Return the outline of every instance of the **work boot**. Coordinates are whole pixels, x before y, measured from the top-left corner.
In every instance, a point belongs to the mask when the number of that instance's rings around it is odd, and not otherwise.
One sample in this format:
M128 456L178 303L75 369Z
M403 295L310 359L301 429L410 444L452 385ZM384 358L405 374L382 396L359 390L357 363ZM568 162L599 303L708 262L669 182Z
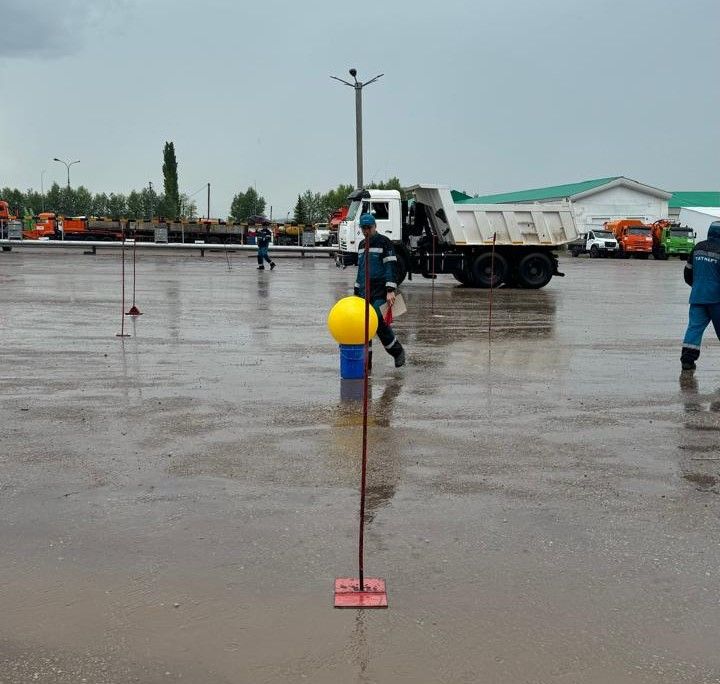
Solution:
M690 371L696 369L695 361L700 357L700 350L684 346L683 346L681 354L681 366L683 371Z
M405 353L403 348L401 348L400 353L395 356L394 360L394 364L396 368L398 368L404 365L406 361L406 358Z
M275 262L270 261L270 270L273 270L276 266Z
M257 270L265 270L265 269L264 265L261 265L257 267Z

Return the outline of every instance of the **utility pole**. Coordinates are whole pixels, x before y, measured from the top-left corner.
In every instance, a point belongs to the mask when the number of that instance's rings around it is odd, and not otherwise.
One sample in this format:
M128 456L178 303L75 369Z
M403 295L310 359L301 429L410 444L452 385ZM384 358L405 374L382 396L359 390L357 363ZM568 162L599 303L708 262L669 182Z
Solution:
M153 211L153 188L152 183L150 180L148 184L149 188L149 193L148 197L149 201L149 222L152 223Z
M208 222L210 219L210 184L208 181L207 186L207 216Z
M335 76L330 77L339 81L355 90L356 118L356 156L357 178L357 189L363 189L363 153L362 146L363 142L362 125L362 88L380 79L385 74L380 74L365 83L358 81L356 77L358 71L354 68L350 68L349 73L353 78L355 83L351 83Z

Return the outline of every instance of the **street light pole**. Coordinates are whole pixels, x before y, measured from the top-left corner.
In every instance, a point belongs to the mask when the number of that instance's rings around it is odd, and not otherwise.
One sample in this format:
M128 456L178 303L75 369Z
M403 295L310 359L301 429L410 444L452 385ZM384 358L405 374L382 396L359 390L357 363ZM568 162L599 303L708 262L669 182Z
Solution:
M44 213L45 207L44 183L44 175L46 172L45 168L41 172L41 202L42 210Z
M379 74L365 83L358 81L356 77L358 71L353 67L349 71L355 82L351 83L335 76L331 76L332 79L337 80L355 90L356 118L356 154L357 182L357 189L363 189L363 154L362 145L363 141L362 130L362 88L380 79L385 74Z
M70 187L70 168L72 165L80 162L80 160L76 160L69 163L59 158L55 158L52 160L62 163L66 166L67 174L67 184L68 190Z

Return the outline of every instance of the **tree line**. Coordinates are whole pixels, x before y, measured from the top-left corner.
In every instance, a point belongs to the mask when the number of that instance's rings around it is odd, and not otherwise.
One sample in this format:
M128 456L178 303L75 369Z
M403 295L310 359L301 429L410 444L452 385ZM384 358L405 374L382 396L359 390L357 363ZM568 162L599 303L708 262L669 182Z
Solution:
M157 216L171 219L192 220L198 218L197 204L185 193L178 193L177 163L173 143L166 143L164 150L163 174L164 180L163 192L158 193L152 185L127 193L93 193L82 185L75 188L53 184L45 194L29 189L24 192L16 188L4 187L0 190L0 198L8 202L13 213L21 217L37 215L42 212L51 212L64 216L97 216L113 218L143 219ZM305 225L328 221L334 212L347 205L347 198L354 189L353 184L340 184L335 188L322 193L309 189L298 196L292 217L293 222ZM242 223L255 216L264 216L268 201L251 186L246 191L237 193L232 200L228 221ZM398 177L392 177L386 181L372 182L365 187L383 189L398 189L402 194L402 187ZM278 217L281 223L291 217L286 216Z

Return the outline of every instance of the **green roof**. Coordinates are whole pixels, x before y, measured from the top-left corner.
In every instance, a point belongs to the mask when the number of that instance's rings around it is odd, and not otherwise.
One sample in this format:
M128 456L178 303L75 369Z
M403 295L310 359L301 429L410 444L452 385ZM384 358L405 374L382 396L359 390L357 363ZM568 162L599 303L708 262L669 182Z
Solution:
M669 207L677 208L680 207L716 207L720 206L720 191L674 191L669 201Z
M454 203L459 203L473 198L471 196L461 191L451 190L452 199Z
M477 196L467 199L456 200L457 203L465 203L492 204L539 201L541 200L564 199L572 196L607 184L622 177L609 177L589 180L576 183L539 188L507 193L481 196Z

